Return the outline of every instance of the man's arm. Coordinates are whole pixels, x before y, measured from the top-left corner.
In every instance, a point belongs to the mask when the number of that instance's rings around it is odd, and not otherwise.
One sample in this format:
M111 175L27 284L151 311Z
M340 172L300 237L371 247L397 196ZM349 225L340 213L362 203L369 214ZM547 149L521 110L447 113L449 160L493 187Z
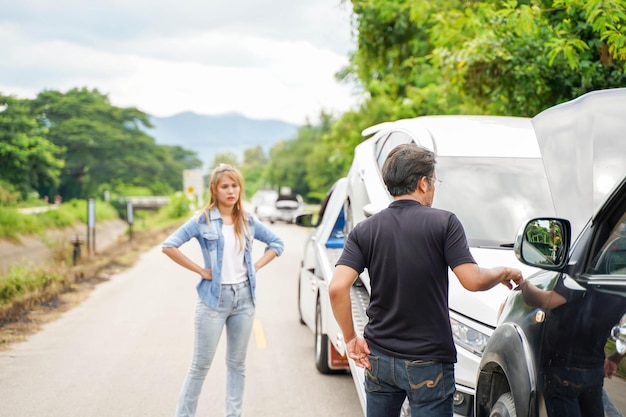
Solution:
M350 295L351 288L358 275L357 271L345 265L337 265L333 277L329 286L329 291L330 301L334 316L342 331L346 347L347 355L354 360L358 366L372 369L367 356L370 352L367 343L363 337L356 334L352 317L352 309Z
M537 307L545 309L552 309L564 304L567 302L566 298L553 290L548 291L540 289L527 280L521 283L520 287L524 301L528 306Z
M486 268L482 268L473 263L466 263L456 266L453 270L463 287L470 291L482 291L490 289L500 283L506 286L510 289L513 287L511 281L519 285L523 280L522 274L520 270L506 267Z
M329 286L329 293L331 305L335 318L341 329L346 343L356 337L352 317L352 311L350 295L350 290L358 275L357 271L349 267L342 265L337 265L333 277Z

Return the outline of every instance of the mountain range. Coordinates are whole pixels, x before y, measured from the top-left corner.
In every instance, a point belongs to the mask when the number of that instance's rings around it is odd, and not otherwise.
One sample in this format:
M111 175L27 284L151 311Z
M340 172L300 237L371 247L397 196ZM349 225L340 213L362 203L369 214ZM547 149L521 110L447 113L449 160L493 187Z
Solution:
M162 145L176 145L195 152L202 161L205 168L211 164L218 153L231 152L236 153L241 161L244 149L261 145L266 152L277 142L294 138L300 126L278 120L263 120L251 119L239 114L233 113L218 115L203 115L190 112L185 112L168 117L149 116L154 128L147 129L147 133L154 137L157 144Z

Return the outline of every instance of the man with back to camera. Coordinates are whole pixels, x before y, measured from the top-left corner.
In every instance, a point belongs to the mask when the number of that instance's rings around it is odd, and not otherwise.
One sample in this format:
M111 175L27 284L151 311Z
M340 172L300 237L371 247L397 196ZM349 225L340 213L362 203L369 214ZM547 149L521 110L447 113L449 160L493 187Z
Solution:
M511 280L519 285L523 280L520 270L503 267L487 269L478 266L470 253L463 227L454 213L431 207L437 180L435 170L436 160L433 152L413 144L398 145L391 151L382 168L383 179L394 200L387 208L356 225L349 235L329 287L330 298L334 315L342 331L348 355L359 366L365 368L365 385L368 417L398 417L404 400L408 396L412 416L453 416L454 368L456 357L448 311L448 266L453 271L463 286L470 291L487 290L500 283L512 288ZM371 291L367 315L369 319L362 336L355 334L351 311L350 288L358 276L366 267L369 271Z

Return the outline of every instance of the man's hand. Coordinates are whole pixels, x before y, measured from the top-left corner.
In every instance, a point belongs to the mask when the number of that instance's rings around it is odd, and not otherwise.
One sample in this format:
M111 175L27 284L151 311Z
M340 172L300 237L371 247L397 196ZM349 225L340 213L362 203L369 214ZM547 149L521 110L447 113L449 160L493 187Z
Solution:
M371 370L371 365L368 356L371 352L365 339L361 336L356 336L350 340L346 343L346 347L347 353L350 358L354 360L357 366Z
M616 373L619 364L626 354L621 354L617 352L614 352L605 358L604 369L605 377L610 378Z
M608 378L610 378L616 373L617 369L617 364L608 358L606 358L604 364L604 376Z
M504 275L501 281L501 283L510 289L514 288L510 281L513 281L517 287L524 281L524 279L520 270L512 268L504 268Z

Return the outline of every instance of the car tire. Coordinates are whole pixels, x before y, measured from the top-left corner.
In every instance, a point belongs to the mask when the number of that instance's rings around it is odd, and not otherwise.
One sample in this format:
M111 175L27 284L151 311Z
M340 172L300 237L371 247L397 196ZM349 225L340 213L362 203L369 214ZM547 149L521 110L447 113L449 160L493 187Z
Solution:
M493 406L491 411L488 417L516 417L516 411L513 397L511 393L508 392L501 395Z
M327 335L322 333L321 312L321 304L319 298L316 304L315 335L315 361L316 367L321 374L331 374L335 372L329 367L330 342Z

